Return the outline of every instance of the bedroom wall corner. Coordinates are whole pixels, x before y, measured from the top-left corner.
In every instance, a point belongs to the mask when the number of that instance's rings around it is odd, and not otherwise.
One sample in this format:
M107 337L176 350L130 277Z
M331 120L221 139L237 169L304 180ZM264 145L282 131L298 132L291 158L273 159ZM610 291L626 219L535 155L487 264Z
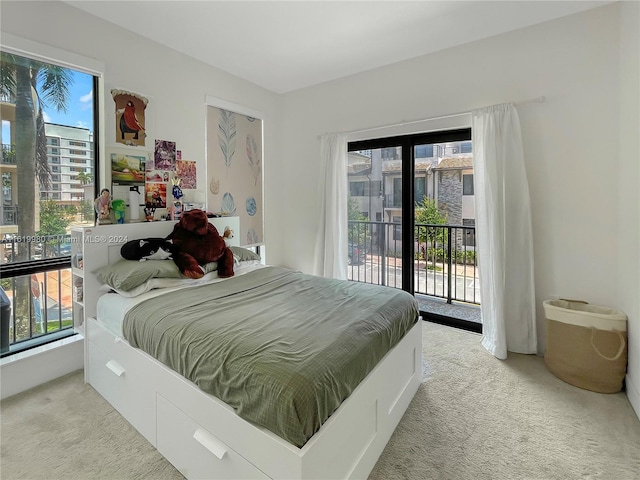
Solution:
M640 149L640 86L640 2L619 2L620 38L620 69L619 78L620 84L619 159L618 221L619 227L617 249L619 253L618 259L619 307L628 315L628 363L626 381L626 390L627 396L638 417L640 418L640 233L640 195L638 189L640 182L640 166L638 162L638 153Z

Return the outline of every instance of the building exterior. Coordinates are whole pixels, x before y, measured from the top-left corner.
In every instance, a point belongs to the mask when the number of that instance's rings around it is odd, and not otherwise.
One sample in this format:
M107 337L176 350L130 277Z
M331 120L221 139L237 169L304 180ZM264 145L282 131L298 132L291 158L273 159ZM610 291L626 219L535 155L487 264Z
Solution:
M95 175L93 153L93 133L84 128L45 123L45 129L47 141L47 153L52 175L51 180L51 189L41 192L40 200L55 200L64 205L78 205L84 200L85 192L82 174L88 175L93 179Z
M419 203L426 197L434 201L441 212L447 216L447 225L475 226L472 146L470 141L416 146L414 154L415 159L414 176L414 202ZM386 250L401 250L402 184L402 164L400 147L393 147L349 153L348 177L350 197L357 202L361 213L371 221L380 221L397 224L388 228L385 236ZM376 235L378 229L375 225L370 229L374 244L380 236ZM465 238L466 246L475 245L475 237Z

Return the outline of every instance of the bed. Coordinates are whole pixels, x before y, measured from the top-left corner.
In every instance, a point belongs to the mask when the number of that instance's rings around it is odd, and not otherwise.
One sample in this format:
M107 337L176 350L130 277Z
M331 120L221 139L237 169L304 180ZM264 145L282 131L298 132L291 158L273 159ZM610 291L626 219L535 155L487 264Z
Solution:
M176 279L150 279L161 287L128 296L119 288L104 289L105 273L120 263L119 249L124 240L165 235L172 229L171 221L142 225L99 226L84 234L108 241L84 242L86 380L144 436L187 478L367 478L421 382L421 327L412 298L404 292L352 282L338 282L264 264L245 250L234 246L237 274L229 279L217 279L215 271L183 285ZM230 219L211 219L219 230ZM286 381L267 382L268 374Z

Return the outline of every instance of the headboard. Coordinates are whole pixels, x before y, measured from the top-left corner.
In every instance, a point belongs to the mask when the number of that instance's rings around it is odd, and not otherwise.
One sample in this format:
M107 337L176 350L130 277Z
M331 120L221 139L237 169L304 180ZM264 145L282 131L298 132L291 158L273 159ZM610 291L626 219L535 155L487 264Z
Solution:
M120 250L122 245L131 240L153 237L166 237L172 231L176 221L158 221L121 224L105 225L72 230L72 253L82 253L83 267L80 274L83 278L83 291L84 317L95 317L98 298L104 293L99 290L102 285L94 273L98 268L117 261L121 259ZM234 236L229 240L230 245L239 246L239 217L219 217L209 219L210 223L214 225L221 235L227 226L234 232Z

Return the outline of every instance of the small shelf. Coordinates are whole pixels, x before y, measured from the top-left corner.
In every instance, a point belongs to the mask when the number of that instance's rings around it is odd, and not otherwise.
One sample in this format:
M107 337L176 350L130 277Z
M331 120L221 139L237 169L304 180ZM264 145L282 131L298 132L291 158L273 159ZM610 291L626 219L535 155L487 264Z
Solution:
M84 270L78 268L72 267L72 271L73 275L79 277L83 278L84 276Z

